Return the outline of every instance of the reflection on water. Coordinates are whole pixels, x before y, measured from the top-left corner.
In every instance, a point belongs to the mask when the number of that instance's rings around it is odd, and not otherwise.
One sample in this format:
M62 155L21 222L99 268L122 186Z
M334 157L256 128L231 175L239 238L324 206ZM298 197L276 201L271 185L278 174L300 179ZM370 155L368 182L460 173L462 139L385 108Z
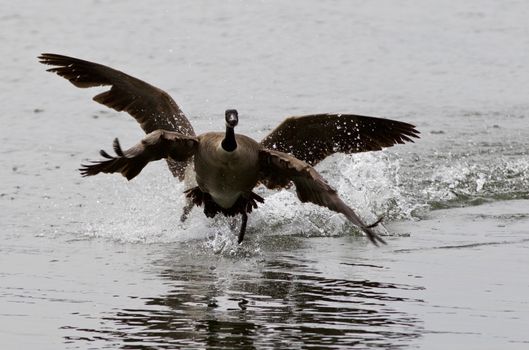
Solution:
M395 306L401 302L423 302L399 296L404 291L417 291L422 287L351 278L335 278L325 275L316 269L323 261L310 261L305 258L283 255L261 261L249 259L239 260L214 256L195 256L189 255L161 263L172 267L163 269L159 274L169 287L165 295L144 298L144 308L112 310L102 317L102 325L98 330L65 326L69 335L64 340L78 345L83 341L90 343L102 341L103 346L120 346L127 349L184 347L189 348L308 348L312 347L343 348L352 346L390 349L404 347L412 339L420 336L423 327L420 320L399 310ZM336 275L344 275L343 270L356 268L338 262ZM380 266L367 266L376 269Z

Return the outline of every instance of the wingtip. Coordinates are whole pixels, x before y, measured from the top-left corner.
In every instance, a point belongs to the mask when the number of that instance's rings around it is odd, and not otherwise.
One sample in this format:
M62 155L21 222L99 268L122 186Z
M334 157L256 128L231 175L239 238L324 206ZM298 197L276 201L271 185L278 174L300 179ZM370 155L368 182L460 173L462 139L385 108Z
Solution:
M387 245L387 243L383 238L378 235L374 233L370 234L367 234L368 237L371 243L377 247L380 247L380 245Z
M120 157L124 157L124 153L122 149L118 138L115 138L113 142L113 148L115 153Z
M372 230L372 228L373 228L381 223L383 219L383 216L382 216L378 219L372 224L365 226L361 227L362 230L366 235L371 242L373 244L378 247L380 246L379 244L385 245L387 244L385 240Z
M89 172L89 165L85 164L81 164L81 167L77 169L80 173L83 178L92 175Z
M56 55L57 57L58 55L50 53L42 53L36 57L38 58L38 59L40 63L46 64L50 64L49 60L53 59Z
M44 64L48 64L48 58L47 58L45 53L44 53L37 56L38 62Z

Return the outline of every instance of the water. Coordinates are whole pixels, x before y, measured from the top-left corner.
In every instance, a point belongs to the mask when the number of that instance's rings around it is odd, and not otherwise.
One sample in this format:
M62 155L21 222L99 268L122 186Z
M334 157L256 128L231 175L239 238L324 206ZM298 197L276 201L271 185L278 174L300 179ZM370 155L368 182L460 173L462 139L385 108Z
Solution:
M525 2L357 1L250 2L162 1L155 7L139 1L54 1L38 3L2 1L0 37L4 62L0 69L1 117L0 220L3 234L0 249L0 346L44 349L105 348L301 348L524 349L528 347L529 295L528 269L529 223L529 103L526 96L529 83L529 7ZM384 213L388 246L375 248L341 217L315 206L300 204L293 193L258 190L267 202L251 215L245 242L239 247L226 219L209 220L197 209L188 222L180 224L183 185L173 180L162 162L151 164L132 182L111 175L82 179L76 171L82 161L96 159L99 148L109 149L114 136L127 148L143 136L134 119L89 101L99 89L80 90L48 72L35 59L42 52L56 52L105 63L167 90L182 107L198 132L222 129L223 110L237 107L241 117L239 131L260 139L286 116L323 112L348 112L392 118L416 124L423 137L414 144L356 156L335 155L321 163L317 168L367 222Z

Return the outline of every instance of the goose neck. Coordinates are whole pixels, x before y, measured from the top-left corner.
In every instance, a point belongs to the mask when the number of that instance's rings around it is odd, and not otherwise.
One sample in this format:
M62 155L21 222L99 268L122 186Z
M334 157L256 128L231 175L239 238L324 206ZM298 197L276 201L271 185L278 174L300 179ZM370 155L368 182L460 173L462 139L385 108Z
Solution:
M234 128L232 127L227 126L226 129L225 137L222 142L222 147L225 151L229 152L233 152L237 147L237 145L235 137Z

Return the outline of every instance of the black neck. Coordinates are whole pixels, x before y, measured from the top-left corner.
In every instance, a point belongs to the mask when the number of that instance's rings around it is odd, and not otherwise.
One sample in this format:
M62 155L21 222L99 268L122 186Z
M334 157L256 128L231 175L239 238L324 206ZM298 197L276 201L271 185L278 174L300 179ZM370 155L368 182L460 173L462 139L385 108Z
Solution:
M237 145L235 137L234 128L226 126L226 132L225 137L221 143L222 147L225 151L230 152L234 151L237 147Z

